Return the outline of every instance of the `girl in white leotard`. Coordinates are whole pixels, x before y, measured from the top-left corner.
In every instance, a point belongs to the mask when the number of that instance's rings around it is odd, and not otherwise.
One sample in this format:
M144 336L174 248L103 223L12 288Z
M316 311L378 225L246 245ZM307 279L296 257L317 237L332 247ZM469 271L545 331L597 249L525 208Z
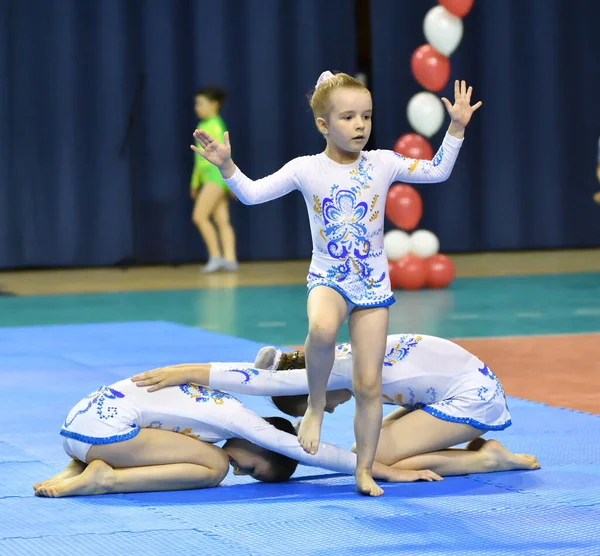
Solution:
M389 335L382 373L382 403L400 406L385 418L375 460L406 469L431 469L441 475L448 475L509 469L534 469L539 466L535 457L511 453L495 441L478 440L485 432L502 430L512 424L502 385L492 370L475 356L453 342L432 336L413 334ZM307 380L305 369L276 370L290 368L291 354L282 354L273 348L263 348L257 356L256 365L248 363L218 363L167 367L133 377L138 384L156 389L185 379L244 394L272 396L277 407L291 416L302 416L306 407ZM349 343L338 346L328 385L327 410L332 412L338 404L349 400L352 395L352 351ZM447 450L452 446L472 441L469 450ZM301 353L292 366L303 366L304 358Z
M307 357L307 375L310 402L298 433L298 440L308 453L317 453L329 374L334 360L335 339L348 314L350 336L355 354L356 408L355 431L358 458L356 480L359 491L376 496L384 493L371 479L370 470L375 454L382 417L380 398L380 374L388 325L388 307L394 302L383 245L384 214L388 189L393 182L432 183L444 181L449 177L463 141L465 128L481 101L471 106L471 90L464 81L455 83L455 104L442 98L452 120L441 146L433 160L413 160L387 150L364 151L370 135L373 109L371 94L362 83L349 75L324 72L317 81L311 104L316 125L326 142L325 150L317 155L296 158L268 177L254 181L245 176L232 160L228 133L222 144L202 130L193 134L200 147L192 146L193 150L219 168L225 182L244 204L253 205L275 199L296 190L302 192L308 211L314 249L308 276L308 296L307 305L309 328L305 346Z
M355 473L356 454L322 442L318 455L308 455L298 444L293 426L283 418L262 418L228 393L195 384L188 383L152 392L138 387L130 378L108 386L104 386L82 399L68 414L61 429L64 449L73 460L67 469L52 479L35 485L36 495L57 497L61 496L157 490L173 490L216 486L226 476L230 461L236 473L249 474L261 481L286 481L294 471L298 462L348 474ZM428 471L419 474L402 472L379 464L375 469L376 477L383 480L402 481L440 478ZM219 441L226 441L223 450L212 445Z

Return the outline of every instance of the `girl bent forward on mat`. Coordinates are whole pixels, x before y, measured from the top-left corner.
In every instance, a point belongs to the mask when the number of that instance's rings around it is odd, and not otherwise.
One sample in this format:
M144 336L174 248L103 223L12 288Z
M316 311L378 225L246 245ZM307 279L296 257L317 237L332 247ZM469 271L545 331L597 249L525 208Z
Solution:
M468 351L450 341L427 335L403 334L388 336L382 375L383 403L400 406L384 418L375 461L401 469L412 470L429 469L442 476L522 469L539 469L536 456L512 453L495 440L484 440L480 437L488 431L503 430L512 424L501 383L489 367ZM295 417L303 416L307 403L307 380L303 353L283 354L274 348L263 348L258 354L254 367L242 363L237 367L216 364L182 365L158 369L133 377L139 386L149 386L154 390L183 381L190 381L244 394L274 396L273 401L281 411ZM336 406L352 398L352 353L350 343L336 347L336 355L328 385L326 410L332 413ZM449 449L463 443L469 443L466 450Z
M195 489L218 486L228 473L229 463L233 465L235 474L247 474L258 480L267 482L286 481L294 472L298 462L352 475L356 466L356 455L333 445L321 444L318 455L308 455L298 444L293 426L288 420L279 417L263 419L227 393L192 384L183 384L152 393L136 386L132 379L126 379L92 393L79 402L69 413L62 427L63 447L72 460L65 470L49 480L34 485L35 495L53 497L80 495ZM396 482L442 479L430 471L404 471L377 464L374 470L375 478ZM219 368L224 372L240 366L223 365ZM222 450L212 444L225 440Z

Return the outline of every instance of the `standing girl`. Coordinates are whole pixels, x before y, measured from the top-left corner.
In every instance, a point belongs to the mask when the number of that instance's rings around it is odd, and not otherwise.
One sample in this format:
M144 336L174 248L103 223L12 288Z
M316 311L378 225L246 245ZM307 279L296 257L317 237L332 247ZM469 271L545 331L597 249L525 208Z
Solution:
M257 181L250 180L233 164L228 132L222 144L200 129L193 134L202 148L191 146L193 150L218 167L225 181L245 205L257 204L280 197L296 189L303 194L309 215L313 242L313 254L308 276L308 309L309 329L305 347L309 393L309 405L298 434L302 447L312 455L318 451L321 427L326 401L326 388L333 363L338 330L348 315L353 359L353 389L356 401L354 428L357 448L356 483L359 492L373 496L382 495L383 491L372 479L372 469L382 421L381 392L381 374L387 338L388 308L394 301L388 274L388 266L383 247L383 231L386 196L390 185L396 181L430 183L443 181L450 175L463 139L465 127L480 104L470 105L472 89L464 83L455 82L455 105L443 99L452 121L442 145L432 161L408 159L391 151L363 151L371 132L372 102L370 92L361 82L347 74L324 72L320 77L310 101L317 128L326 140L325 151L317 155L296 158L272 175Z
M205 160L202 156L196 155L190 187L190 195L195 202L193 214L193 220L205 242L209 257L207 265L203 268L203 272L208 273L220 270L234 271L238 268L235 245L235 234L230 222L229 209L229 190L217 168ZM206 87L197 92L195 98L195 111L200 121L197 128L209 134L222 142L226 131L226 126L219 114L227 92L215 87ZM216 225L216 230L211 218Z

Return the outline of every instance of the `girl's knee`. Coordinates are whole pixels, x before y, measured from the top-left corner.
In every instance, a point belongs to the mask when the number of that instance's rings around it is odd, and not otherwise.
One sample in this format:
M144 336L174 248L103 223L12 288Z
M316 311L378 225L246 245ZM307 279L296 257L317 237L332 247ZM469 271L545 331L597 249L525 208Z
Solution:
M217 448L211 455L209 462L203 461L198 461L199 464L207 467L210 471L210 475L209 479L211 486L216 486L222 482L227 475L229 470L229 459L226 453L221 448Z
M209 220L209 215L199 211L194 213L192 217L192 221L196 226L201 227L205 225L210 223Z
M372 401L375 400L380 404L381 390L381 381L379 377L375 377L371 379L361 377L353 380L353 390L356 400Z
M230 226L230 221L229 217L219 216L215 216L214 219L215 224L219 230L222 230Z
M224 480L228 473L229 469L229 464L227 459L224 464L220 464L210 469L210 477L209 481L211 486L217 486Z
M339 328L336 323L329 319L314 319L309 322L309 328L308 335L311 343L321 346L335 346Z

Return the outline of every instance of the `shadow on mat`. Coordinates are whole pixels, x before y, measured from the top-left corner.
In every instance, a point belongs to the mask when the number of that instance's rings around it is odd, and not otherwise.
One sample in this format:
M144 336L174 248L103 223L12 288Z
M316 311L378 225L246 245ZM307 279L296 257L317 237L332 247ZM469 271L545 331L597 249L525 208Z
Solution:
M305 477L285 483L253 483L198 490L107 495L79 498L80 503L122 506L126 505L143 506L216 504L231 502L240 502L262 504L271 504L293 500L322 501L353 497L358 501L369 502L370 498L357 495L350 477L342 484L332 484L327 482L330 478L338 482L347 476L336 474ZM385 491L384 500L399 499L412 501L431 497L440 498L446 496L492 496L506 493L507 489L491 484L473 480L467 477L450 477L441 482L429 483L424 482L414 483L381 483ZM309 480L323 481L318 484L305 482Z

